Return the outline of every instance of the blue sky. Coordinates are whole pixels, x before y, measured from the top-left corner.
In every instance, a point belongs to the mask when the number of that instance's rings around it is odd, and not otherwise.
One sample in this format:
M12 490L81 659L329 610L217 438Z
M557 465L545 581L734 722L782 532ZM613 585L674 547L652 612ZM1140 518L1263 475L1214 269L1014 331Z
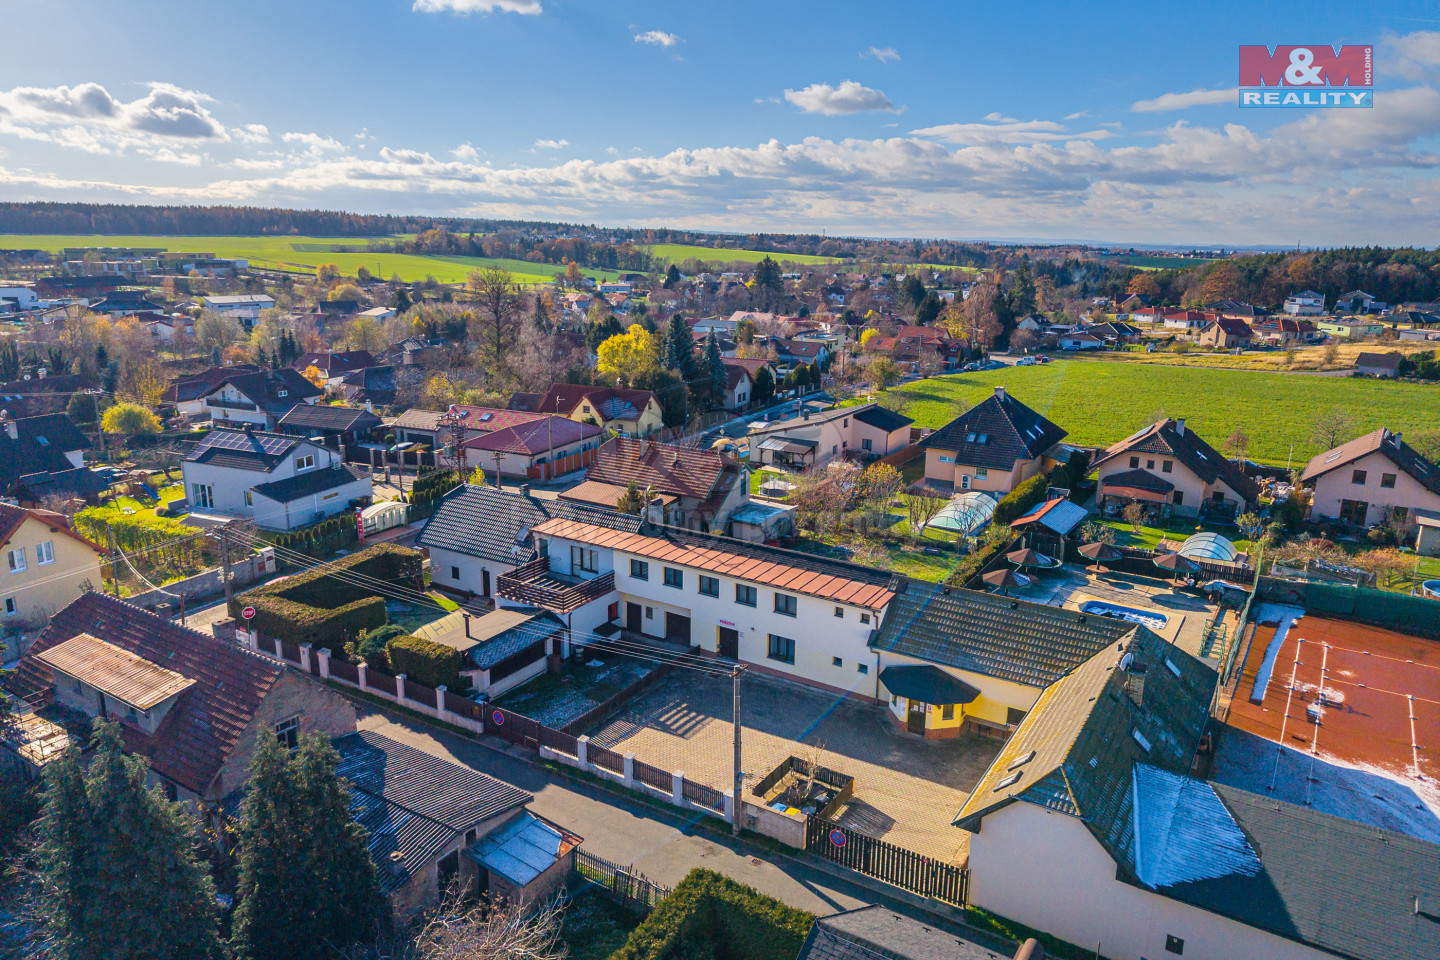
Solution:
M61 0L0 0L8 43L0 68L0 198L142 202L248 203L402 213L474 215L733 230L1216 244L1440 243L1440 12L1428 3L1189 4L757 3L581 3L574 0L253 0L242 6ZM1235 104L1238 44L1374 43L1376 108L1336 111L1241 110Z

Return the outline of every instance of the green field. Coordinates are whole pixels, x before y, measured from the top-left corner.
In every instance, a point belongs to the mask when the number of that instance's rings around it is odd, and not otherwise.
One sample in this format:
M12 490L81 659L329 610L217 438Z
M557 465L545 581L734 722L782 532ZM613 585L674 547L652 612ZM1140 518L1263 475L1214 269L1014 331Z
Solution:
M654 255L668 262L681 262L693 258L704 262L733 263L758 263L768 256L780 263L792 263L810 265L838 262L838 258L799 254L745 250L676 244L657 244L645 247Z
M428 275L443 283L462 283L470 271L498 264L510 270L518 283L543 284L563 270L560 266L505 259L433 256L366 252L331 252L330 247L363 248L368 238L331 238L288 236L211 237L195 236L41 235L0 235L0 247L57 251L69 247L135 247L160 248L177 252L210 252L220 257L247 259L254 267L309 272L322 263L335 263L344 274L353 276L362 264L376 276L387 279L397 273L404 282L421 281ZM586 269L582 272L597 279L616 273ZM398 238L383 237L374 239L390 241Z
M1440 421L1440 386L1296 374L1058 361L1044 366L1008 368L928 379L892 389L912 400L904 412L923 427L939 427L991 393L997 384L1069 432L1068 441L1081 445L1108 446L1145 425L1150 414L1163 408L1171 417L1181 417L1217 450L1237 425L1250 435L1249 458L1263 463L1285 465L1293 442L1293 464L1302 465L1322 448L1311 436L1316 415L1341 406L1355 418L1358 434L1383 426L1403 432L1435 427Z
M1188 258L1141 255L1120 255L1100 258L1102 262L1111 264L1129 266L1144 270L1175 269L1203 265L1214 262L1216 258Z

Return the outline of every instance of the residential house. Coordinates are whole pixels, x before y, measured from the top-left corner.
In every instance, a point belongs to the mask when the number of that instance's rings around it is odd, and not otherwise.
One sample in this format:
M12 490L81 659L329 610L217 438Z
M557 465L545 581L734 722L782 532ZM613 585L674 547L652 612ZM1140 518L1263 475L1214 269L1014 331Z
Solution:
M1127 502L1139 502L1151 506L1163 516L1213 516L1230 519L1255 505L1260 490L1254 481L1186 426L1185 418L1164 420L1142 429L1100 453L1091 467L1099 472L1096 504L1117 511Z
M367 833L379 884L396 916L403 919L436 902L453 883L496 900L522 904L543 901L560 887L573 869L574 851L583 839L526 809L533 795L480 772L369 731L357 731L334 741L339 758L338 773L350 782L350 811Z
M1400 330L1397 336L1399 340L1409 342L1418 342L1431 343L1440 342L1440 330L1430 330L1417 328Z
M874 460L900 450L910 445L910 427L914 420L874 404L858 407L841 407L817 412L803 411L798 417L770 423L752 424L747 436L752 463L804 468L843 458Z
M1440 316L1435 313L1415 310L1408 310L1395 316L1396 321L1410 324L1413 329L1427 329L1433 327L1440 326Z
M1193 310L1165 310L1161 316L1165 328L1193 332L1197 332L1203 329L1215 319L1215 315Z
M803 364L817 364L823 368L828 360L830 353L829 345L825 341L794 339L771 338L770 345L776 352L778 364L788 369Z
M1275 315L1268 316L1251 327L1254 332L1268 341L1281 345L1298 344L1309 344L1317 341L1321 336L1313 321L1306 319L1298 319L1288 316Z
M57 413L13 419L0 412L0 493L20 498L21 504L38 506L51 497L92 501L109 486L100 476L84 466L84 452L91 444L66 413Z
M164 314L164 307L152 301L144 291L118 290L109 293L101 300L91 304L88 309L92 312L104 314L113 318L149 313Z
M467 599L472 596L491 598L496 579L537 558L529 530L554 517L585 519L609 513L608 509L556 499L533 498L523 484L519 493L465 483L444 497L417 537L418 545L429 550L433 587ZM638 530L641 521L637 515L620 522Z
M1393 378L1398 377L1402 354L1394 351L1385 352L1362 352L1357 355L1355 365L1355 373L1362 375L1380 378Z
M34 287L30 285L7 282L0 282L0 304L8 302L11 310L33 310L39 308L39 298Z
M1003 386L996 386L994 394L919 442L925 450L925 485L942 492L973 490L990 491L1002 496L1027 479L1068 460L1069 452L1059 445L1067 432L1008 394Z
M1207 960L1249 957L1279 960L1319 960L1338 956L1359 960L1431 956L1440 952L1440 927L1417 912L1434 886L1440 847L1193 776L1210 751L1210 706L1218 678L1211 667L1140 626L1048 686L969 796L954 823L970 835L969 904L1118 960L1179 956Z
M346 402L353 404L378 405L386 408L394 403L398 391L393 367L389 365L378 365L355 371L345 376L341 383L340 388Z
M1066 351L1074 351L1097 350L1104 346L1104 341L1099 337L1087 331L1082 330L1061 335L1058 341L1059 349Z
M724 531L733 512L749 502L747 467L731 456L711 450L701 450L618 436L602 444L586 474L586 482L559 494L568 501L611 507L633 482L641 492L648 489L661 500L659 515L651 518L670 525L706 531Z
M202 305L205 309L238 319L247 330L253 326L264 310L273 309L276 302L273 297L263 294L240 294L236 295L226 295L204 296L200 298Z
M1283 306L1284 312L1293 316L1322 316L1325 312L1324 296L1312 290L1305 290L1286 297Z
M722 360L726 373L726 391L723 403L725 409L735 411L743 409L755 400L754 380L761 369L769 369L773 384L777 373L769 360L762 358L726 358Z
M1225 317L1242 320L1254 326L1257 321L1261 321L1270 316L1268 311L1248 303L1232 299L1223 299L1205 306L1207 311Z
M1414 521L1418 511L1440 512L1440 468L1404 442L1401 434L1381 428L1311 458L1301 476L1301 483L1313 487L1311 517L1366 527L1388 522L1404 525Z
M596 451L605 440L605 431L597 425L548 414L538 416L526 415L529 419L514 425L481 433L462 444L467 469L479 469L485 473L524 479L549 479L584 468L594 460Z
M1316 323L1317 330L1337 338L1358 339L1374 336L1379 337L1384 332L1384 324L1378 320L1361 320L1353 318L1339 319L1319 319Z
M293 747L301 734L314 732L334 738L355 731L356 715L351 702L311 678L218 637L181 626L174 621L97 592L86 592L57 613L22 659L9 686L12 691L92 718L106 717L120 722L124 749L147 760L147 778L172 799L208 804L224 800L244 785L253 746L260 735L274 735Z
M1015 329L1033 333L1039 336L1044 336L1050 325L1049 319L1042 314L1030 314L1015 323Z
M107 552L74 531L65 515L45 510L26 509L0 502L0 550L6 561L0 569L0 614L7 632L38 627L84 592L103 587L99 561Z
M46 299L54 299L74 297L95 299L115 291L121 282L120 278L112 276L89 276L54 275L37 278L34 289L38 297Z
M1131 314L1150 306L1148 297L1138 294L1130 294L1124 297L1119 298L1115 305L1116 314Z
M1360 314L1383 313L1388 305L1362 290L1354 290L1338 296L1334 308L1336 313Z
M379 361L368 351L358 350L337 353L332 351L304 353L290 367L298 371L313 383L323 387L338 386L346 376L360 370L379 365Z
M192 511L246 519L263 528L284 531L302 527L369 502L372 495L372 479L345 464L339 452L298 436L261 431L250 427L235 429L217 427L200 440L182 463L183 481Z
M1108 343L1129 343L1138 341L1142 335L1140 328L1122 321L1116 320L1090 325L1084 331L1093 337L1097 337Z
M1038 945L1034 940L1027 941L1017 954L997 952L971 940L876 904L866 906L818 918L813 922L796 960L1012 960L1041 960L1044 952L1035 952Z
M1202 346L1224 349L1247 348L1255 335L1246 322L1240 319L1218 316L1203 327L1197 338L1197 343Z
M908 325L899 329L894 337L876 337L868 345L869 352L886 354L898 363L916 373L932 370L953 370L958 366L965 352L965 342L948 337L944 331L931 327Z
M290 410L277 421L276 432L313 439L320 439L326 446L337 450L346 451L369 439L382 425L382 420L370 410L362 407L316 404L300 404Z
M1003 738L1011 734L1047 687L1131 630L1133 625L1072 610L908 579L898 589L878 634L872 642L882 699L888 703L891 720L900 728L927 738L953 738L967 732Z
M559 617L543 609L511 607L476 616L466 611L456 611L417 629L415 635L456 650L463 658L464 664L458 671L467 687L450 692L468 696L484 694L493 699L546 672L546 657L562 657L566 625Z
M172 344L181 336L194 336L194 319L186 315L178 313L166 314L147 313L135 315L156 341L163 344Z
M530 531L541 559L499 579L500 605L540 605L568 619L572 644L620 633L696 647L723 658L744 661L754 669L873 702L876 694L873 656L866 646L893 595L891 573L734 539L648 525L633 533L622 521L583 522L558 518L537 525Z
M650 391L598 386L558 383L552 385L540 400L534 412L557 415L581 422L590 422L604 429L633 437L647 436L664 428L662 409L656 395Z
M356 317L364 317L377 321L382 321L390 319L397 315L395 308L387 306L379 306L369 309L360 311Z
M209 413L204 396L231 375L261 372L262 367L252 364L238 364L233 366L208 367L196 373L170 379L165 392L162 396L162 402L174 405L178 413L193 420L208 419Z
M295 370L283 368L276 370L258 370L254 372L229 372L200 396L204 411L216 425L251 425L271 430L282 416L299 404L312 404L325 393Z
M93 391L99 393L99 383L93 377L72 374L50 375L42 368L35 377L27 376L23 379L0 384L0 409L13 418L23 418L65 412L74 394Z

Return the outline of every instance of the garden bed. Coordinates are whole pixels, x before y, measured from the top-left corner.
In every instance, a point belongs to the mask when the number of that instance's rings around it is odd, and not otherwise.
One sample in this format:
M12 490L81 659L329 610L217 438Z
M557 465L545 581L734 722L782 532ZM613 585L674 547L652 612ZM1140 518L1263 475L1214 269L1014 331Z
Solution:
M616 654L593 652L585 662L573 664L564 674L544 674L498 699L495 705L535 720L554 729L561 729L639 681L656 669L655 665Z

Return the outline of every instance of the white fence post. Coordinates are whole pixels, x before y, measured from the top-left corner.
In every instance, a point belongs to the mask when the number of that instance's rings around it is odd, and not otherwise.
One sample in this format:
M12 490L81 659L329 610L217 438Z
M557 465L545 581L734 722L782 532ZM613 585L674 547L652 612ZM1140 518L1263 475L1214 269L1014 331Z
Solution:
M402 673L395 676L396 686L396 698L397 702L403 703L406 699L405 691L406 675Z
M357 673L357 687L362 690L366 688L366 682L368 667L366 662L362 661L356 665Z
M635 757L634 753L627 753L623 755L623 779L626 786L633 788L635 783L633 770Z
M308 673L310 669L311 656L313 645L308 642L300 644L300 667L303 671Z
M672 771L672 803L678 806L685 806L683 790L685 779L685 775L683 771Z
M436 692L436 708L437 716L440 720L444 721L448 719L447 711L444 705L445 701L445 697L448 687L445 685L441 685L435 688Z
M735 794L733 788L725 791L723 797L723 815L725 820L732 823L735 822Z
M330 648L322 648L315 652L318 656L319 670L319 676L323 679L328 679L330 675L329 669L331 653Z
M588 744L590 739L588 735L582 735L577 738L577 758L582 769L588 769L589 764L588 757Z

